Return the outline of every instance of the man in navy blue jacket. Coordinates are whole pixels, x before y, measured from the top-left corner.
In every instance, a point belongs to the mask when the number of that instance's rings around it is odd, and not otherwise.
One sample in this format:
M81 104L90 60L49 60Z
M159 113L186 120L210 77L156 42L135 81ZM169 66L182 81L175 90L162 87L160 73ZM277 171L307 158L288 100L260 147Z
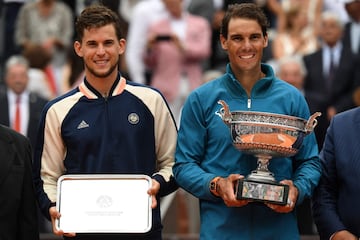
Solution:
M45 107L41 118L37 144L35 151L34 164L35 174L34 179L38 200L43 213L52 220L54 233L68 237L74 237L73 233L65 233L60 229L56 229L55 220L60 218L60 213L56 211L55 207L57 199L57 181L63 174L144 174L152 177L152 186L148 189L148 193L152 198L152 228L148 233L123 235L119 234L89 234L85 236L78 234L73 239L99 239L103 240L116 239L161 239L160 198L175 190L176 186L172 173L177 134L175 122L166 102L160 92L147 86L136 84L125 79L118 70L120 55L124 54L126 41L122 36L119 19L116 13L103 6L93 5L84 10L76 21L77 39L74 44L75 52L84 60L85 77L78 87L65 94L49 102Z
M319 184L315 191L313 198L313 214L321 239L328 240L330 239L335 240L343 239L352 240L357 240L360 236L360 209L358 205L360 201L360 140L358 136L360 129L360 108L355 108L334 116L327 131L323 148L320 154L320 158L323 166L323 174Z

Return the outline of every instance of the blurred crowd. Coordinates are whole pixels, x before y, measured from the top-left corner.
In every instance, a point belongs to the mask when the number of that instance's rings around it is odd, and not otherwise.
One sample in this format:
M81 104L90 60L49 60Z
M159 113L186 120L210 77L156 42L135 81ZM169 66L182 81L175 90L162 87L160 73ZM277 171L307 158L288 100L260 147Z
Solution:
M228 61L227 54L221 47L219 40L219 32L222 16L229 5L234 3L253 2L260 5L268 17L270 25L269 45L264 53L263 61L272 65L277 76L293 85L303 93L308 101L311 112L321 111L323 114L315 131L319 146L321 148L329 122L335 114L360 105L360 64L360 0L247 0L64 0L1 0L1 10L2 30L0 68L1 97L8 96L7 92L16 93L26 92L25 101L41 100L36 106L41 107L49 100L75 87L83 78L83 63L73 50L73 42L75 38L74 21L85 6L96 3L102 3L118 13L123 23L123 30L127 37L126 52L119 63L122 75L130 81L147 84L159 89L166 98L178 124L183 103L191 90L223 74ZM304 234L315 234L316 230L312 222L309 203L305 202L298 211L300 231ZM15 97L8 101L0 102L0 105L9 104L7 108L0 106L5 111L12 111ZM30 121L23 131L24 135L29 135L28 131L36 128L36 121ZM44 222L42 232L50 231ZM11 125L8 118L0 123ZM39 112L30 110L27 115ZM14 68L20 64L23 68ZM24 87L15 89L20 84Z

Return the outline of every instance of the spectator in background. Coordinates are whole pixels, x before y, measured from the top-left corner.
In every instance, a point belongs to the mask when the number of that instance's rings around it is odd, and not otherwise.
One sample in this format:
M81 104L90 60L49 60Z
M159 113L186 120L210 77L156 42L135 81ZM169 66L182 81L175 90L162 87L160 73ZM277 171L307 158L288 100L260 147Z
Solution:
M27 87L29 91L36 93L45 98L49 100L57 96L57 89L55 77L53 76L51 60L51 56L48 51L39 45L32 45L23 50L23 56L28 60L29 64L29 81Z
M295 87L302 92L305 90L303 90L304 84L304 79L307 73L306 68L304 64L301 56L295 55L293 56L287 56L282 58L277 61L277 69L276 71L279 78L287 82Z
M319 28L319 22L321 14L323 10L324 4L324 0L281 0L281 5L285 12L291 9L292 8L297 7L301 8L304 13L305 13L305 17L308 23L306 30L309 31L313 32L314 35L317 36Z
M5 85L0 90L0 124L10 127L29 138L32 148L36 147L35 146L37 134L37 129L41 112L47 101L36 93L29 91L27 87L29 80L28 71L29 73L29 65L27 60L21 55L14 55L7 60L5 66ZM49 232L49 227L47 222L42 215L39 215L39 228L40 232ZM1 157L8 156L8 154L2 153ZM31 201L31 197L25 200L27 201ZM19 239L17 238L8 238L11 239ZM29 181L33 181L30 178ZM25 210L20 210L25 212Z
M188 2L188 6L187 6L186 10L191 14L203 17L208 21L210 28L211 28L212 23L214 15L216 11L216 0L187 0L189 1L183 0L185 2L183 3ZM203 68L206 72L207 70L211 71L210 66L210 58L208 58L202 61ZM211 34L211 39L212 37L212 32Z
M157 21L150 25L148 32L147 52L145 54L145 61L152 72L150 85L160 90L167 100L174 115L175 119L179 118L181 108L185 99L190 91L196 88L202 84L202 78L203 70L202 63L210 54L210 45L211 33L208 21L202 17L190 14L183 9L183 0L162 0L170 17Z
M321 47L319 50L312 54L304 56L304 61L307 71L304 88L305 93L311 112L319 111L323 113L318 119L318 124L315 130L316 137L319 145L320 150L323 143L327 128L331 119L335 114L354 107L353 97L353 91L359 83L359 63L354 55L349 48L345 47L342 42L343 24L336 13L327 11L322 14L320 27Z
M307 54L313 53L318 47L316 35L312 32L307 31L308 23L307 17L306 13L304 9L298 5L292 7L285 12L286 20L285 30L275 35L273 40L272 47L272 54L274 59L277 60L283 57L298 54L302 55Z
M27 60L22 55L13 55L6 61L5 70L5 87L1 89L0 94L0 123L15 129L30 139L32 147L34 148L37 134L37 128L40 118L41 112L47 101L36 93L29 91L27 87L29 80L28 72L29 70L29 65ZM17 101L19 97L20 112L21 116L20 121L20 128L16 129L15 125Z
M18 45L24 50L33 47L33 45L39 45L45 49L50 54L52 67L47 73L49 78L54 78L56 83L56 95L60 94L61 78L60 74L62 67L65 62L66 50L70 47L74 32L72 10L64 3L57 0L41 0L37 1L31 1L24 4L19 13L17 20L15 38Z
M345 26L344 30L343 43L345 47L349 47L352 51L353 53L357 55L358 58L360 58L360 0L344 0L345 9L348 14L350 18L350 20Z
M143 0L134 6L130 19L128 32L127 39L127 49L125 54L126 64L130 79L129 80L139 83L149 84L149 73L145 66L143 59L144 52L146 51L146 34L148 31L149 25L158 20L164 17L168 16L168 14L162 1L163 0Z

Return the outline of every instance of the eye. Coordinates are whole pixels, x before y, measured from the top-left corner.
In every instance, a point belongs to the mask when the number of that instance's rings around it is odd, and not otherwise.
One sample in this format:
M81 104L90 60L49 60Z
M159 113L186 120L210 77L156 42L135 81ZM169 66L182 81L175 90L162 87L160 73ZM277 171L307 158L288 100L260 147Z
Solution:
M261 39L261 35L257 34L254 34L253 36L252 34L250 38L253 40L257 40Z
M87 46L92 48L97 46L96 42L90 41L88 43L87 41Z
M107 40L109 41L105 41L104 44L106 46L111 46L115 43L114 42L113 40Z
M233 36L231 39L234 41L239 42L243 39L241 36Z

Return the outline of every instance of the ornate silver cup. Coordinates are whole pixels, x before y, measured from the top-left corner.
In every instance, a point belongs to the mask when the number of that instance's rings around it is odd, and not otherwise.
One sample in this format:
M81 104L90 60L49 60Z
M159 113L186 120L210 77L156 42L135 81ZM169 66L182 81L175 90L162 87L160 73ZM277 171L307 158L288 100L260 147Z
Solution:
M234 111L230 112L229 108L225 101L219 99L218 103L223 107L216 113L221 117L223 121L230 129L233 145L239 150L245 153L254 155L257 159L257 169L252 171L244 180L239 181L236 194L238 199L248 199L271 202L279 204L286 204L288 191L288 186L277 183L272 172L269 171L268 167L270 159L274 157L289 157L295 155L301 146L305 136L312 132L317 124L316 118L322 114L316 111L308 120L292 116L263 112L241 111Z

